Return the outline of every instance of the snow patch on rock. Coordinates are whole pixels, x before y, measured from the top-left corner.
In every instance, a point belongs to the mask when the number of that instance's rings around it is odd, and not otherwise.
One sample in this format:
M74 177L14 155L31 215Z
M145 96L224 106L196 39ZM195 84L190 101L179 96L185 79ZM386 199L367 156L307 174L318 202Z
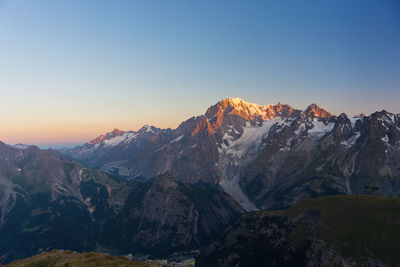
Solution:
M171 141L170 143L172 143L180 141L184 136L185 135L182 135L178 137Z
M316 135L319 137L321 137L332 130L334 127L334 123L329 123L325 124L322 120L318 120L317 118L314 118L313 123L313 128L309 129L308 132L310 134Z
M226 133L223 138L229 145L222 143L220 148L218 148L219 155L219 159L216 165L221 175L220 185L224 188L225 192L231 195L234 199L240 203L243 208L249 211L257 210L256 206L249 200L240 187L239 182L239 175L240 169L246 166L250 162L255 159L259 153L262 146L262 142L263 138L267 137L272 126L276 123L281 122L281 118L274 118L276 119L263 121L261 125L257 126L251 125L251 122L246 122L246 125L243 129L243 133L239 138L235 140Z

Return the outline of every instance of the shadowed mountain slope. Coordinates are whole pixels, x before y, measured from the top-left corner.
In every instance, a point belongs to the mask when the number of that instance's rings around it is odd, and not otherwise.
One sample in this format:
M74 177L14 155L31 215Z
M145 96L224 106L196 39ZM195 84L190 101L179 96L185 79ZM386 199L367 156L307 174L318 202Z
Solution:
M15 148L0 142L0 241L0 262L7 262L54 248L82 251L100 250L115 253L146 253L152 255L163 255L187 249L195 249L208 243L225 229L231 222L239 217L243 210L230 196L217 188L207 185L185 185L177 181L169 173L146 181L135 180L127 182L102 172L86 168L79 163L53 150L41 150L33 146L24 149Z

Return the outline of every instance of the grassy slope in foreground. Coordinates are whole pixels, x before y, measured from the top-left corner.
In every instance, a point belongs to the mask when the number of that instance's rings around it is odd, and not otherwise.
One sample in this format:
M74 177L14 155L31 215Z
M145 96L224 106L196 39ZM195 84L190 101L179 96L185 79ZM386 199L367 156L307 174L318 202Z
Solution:
M160 264L145 263L136 261L137 262L132 262L126 258L117 256L112 256L99 253L92 252L84 253L79 253L68 251L52 250L52 251L39 254L32 257L10 263L5 267L31 267L48 266L57 267L61 266L76 267L95 267L99 266L108 267L145 267L160 266Z

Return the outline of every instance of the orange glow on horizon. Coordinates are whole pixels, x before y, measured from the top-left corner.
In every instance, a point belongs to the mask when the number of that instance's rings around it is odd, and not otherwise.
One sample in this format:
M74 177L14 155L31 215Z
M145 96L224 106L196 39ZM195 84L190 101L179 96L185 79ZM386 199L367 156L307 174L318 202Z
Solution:
M93 122L89 123L81 122L54 122L50 123L42 122L29 122L25 123L13 122L8 122L6 127L4 127L0 133L0 141L4 142L11 145L21 143L31 145L58 144L81 143L85 143L101 135L111 131L115 128L126 131L132 130L134 131L140 129L143 125L147 124L162 128L174 128L178 126L178 122L172 122L168 123L165 121L158 123L144 123L142 124L138 123L115 121L104 121L102 122ZM170 125L176 125L173 127Z

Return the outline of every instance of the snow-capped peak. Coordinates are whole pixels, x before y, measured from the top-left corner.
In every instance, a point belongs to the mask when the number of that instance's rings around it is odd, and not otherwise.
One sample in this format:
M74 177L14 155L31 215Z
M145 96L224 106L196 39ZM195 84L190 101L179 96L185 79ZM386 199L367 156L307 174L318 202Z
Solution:
M101 143L114 137L122 135L126 131L122 131L120 130L115 128L114 130L110 132L103 135L98 136L98 137L90 141L89 140L89 144L94 145Z
M137 131L126 131L115 129L103 135L101 135L87 143L84 147L89 150L96 149L103 147L107 147L109 148L114 147L123 143L127 144L134 140L142 137L145 139L157 134L161 129L155 127L153 126L145 125Z
M216 104L208 109L205 115L210 120L216 118L218 114L227 113L233 115L237 115L247 120L254 120L255 118L259 118L263 120L269 120L282 115L290 116L294 110L291 106L279 103L276 105L261 105L245 101L239 98L227 98L220 101Z
M255 103L251 103L244 100L240 98L230 98L230 97L224 100L221 101L227 101L231 103L232 105L237 106L244 105L248 106L261 107L261 105Z
M12 147L19 149L26 149L30 147L29 145L19 143L17 144L16 144Z
M149 132L154 133L154 128L156 127L148 125L144 125L138 132Z
M250 103L239 98L228 98L226 99L229 104L228 103L228 107L230 106L234 108L234 110L243 112L248 114L249 115L255 115L255 114L259 115L263 115L265 112L267 108L267 106L262 106L258 104L252 103Z

